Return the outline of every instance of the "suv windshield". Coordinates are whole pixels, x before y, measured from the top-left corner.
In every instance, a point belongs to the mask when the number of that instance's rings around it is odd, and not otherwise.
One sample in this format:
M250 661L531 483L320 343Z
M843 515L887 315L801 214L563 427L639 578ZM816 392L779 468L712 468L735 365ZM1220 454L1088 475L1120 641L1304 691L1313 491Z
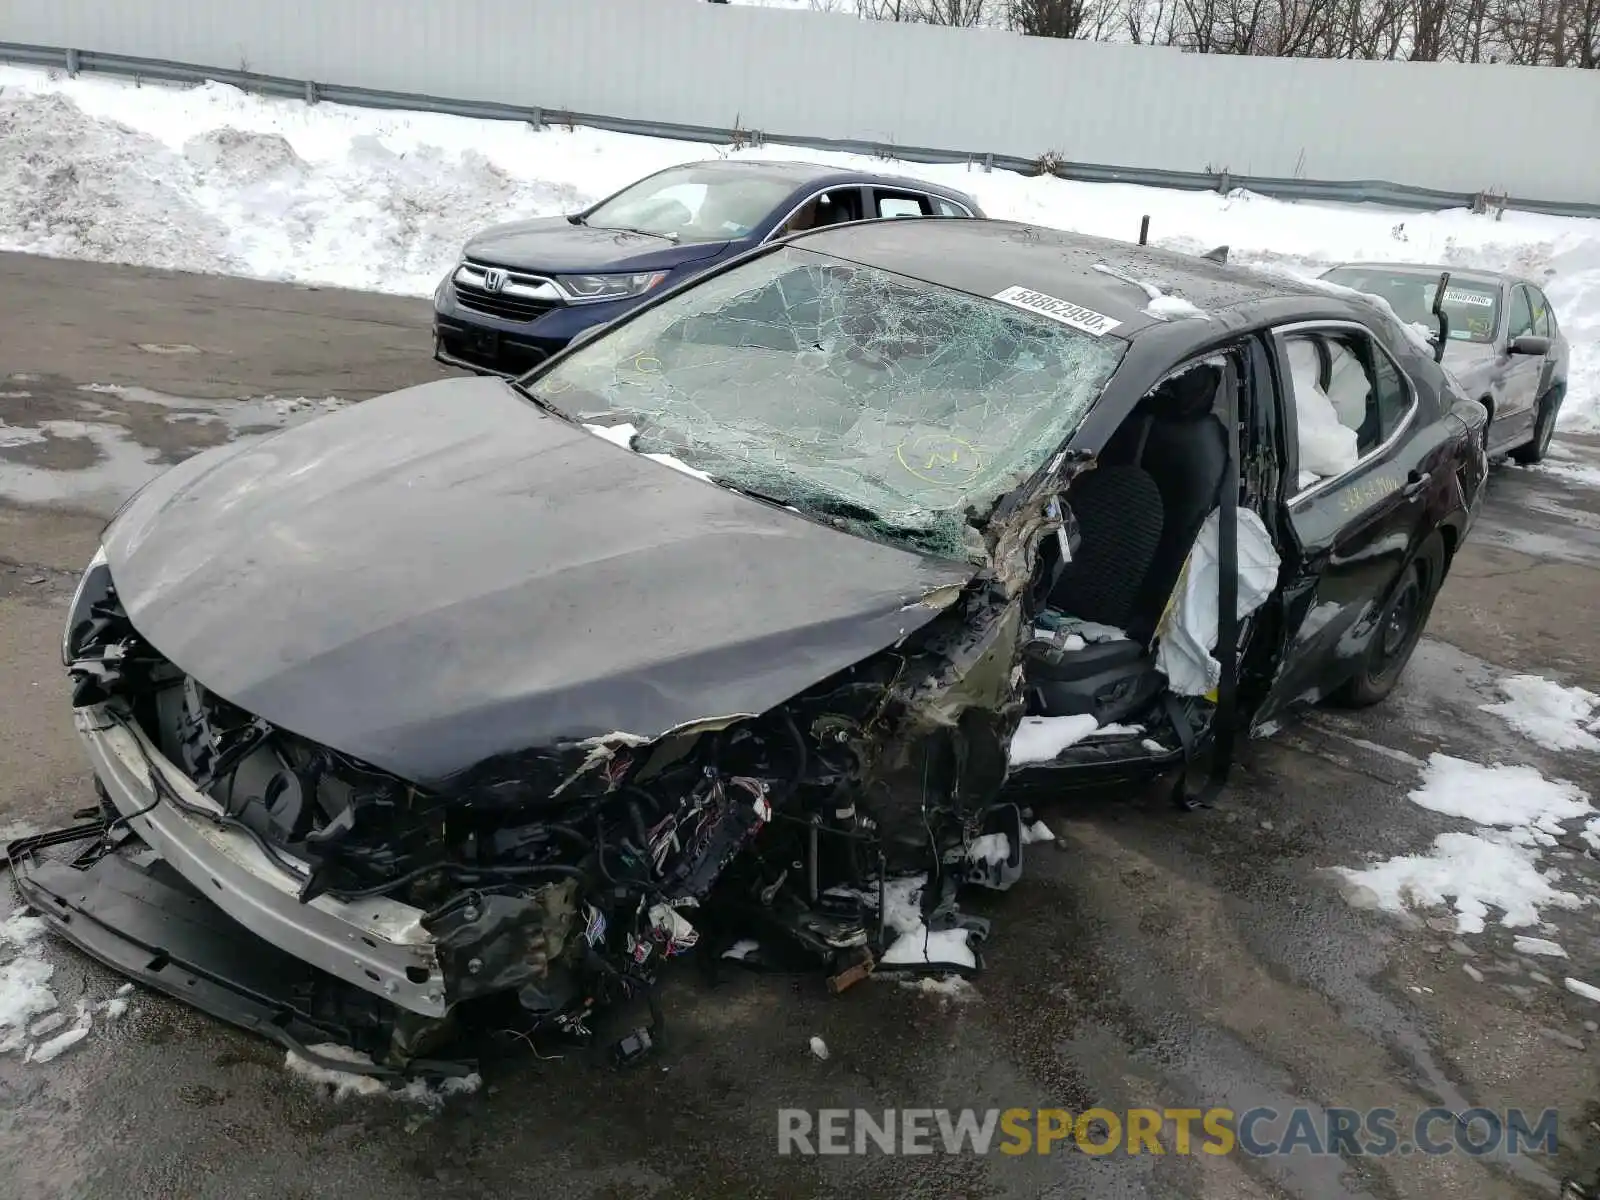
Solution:
M983 559L968 518L985 516L997 500L1041 468L1077 426L1120 361L1127 343L1111 337L1095 337L1014 307L789 245L723 272L622 323L527 384L534 393L586 423L635 426L634 450L669 454L717 480L889 541L948 558Z
M1424 326L1431 333L1437 333L1438 323L1432 311L1440 273L1365 267L1345 267L1328 271L1321 277L1330 282L1380 296L1388 302L1402 321ZM1453 277L1446 289L1443 307L1449 323L1450 341L1493 342L1499 319L1499 287L1493 283L1461 280Z
M606 201L585 217L585 224L599 228L629 229L690 242L721 241L744 237L794 192L794 180L757 169L736 172L717 168L686 166L666 170L643 180Z

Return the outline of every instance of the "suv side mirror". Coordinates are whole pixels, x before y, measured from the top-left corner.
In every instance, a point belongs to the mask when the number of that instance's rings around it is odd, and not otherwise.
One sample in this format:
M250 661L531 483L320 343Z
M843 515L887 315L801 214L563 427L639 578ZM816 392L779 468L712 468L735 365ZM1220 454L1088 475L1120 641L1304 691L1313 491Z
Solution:
M1512 355L1519 355L1542 356L1549 352L1551 341L1549 337L1531 334L1525 334L1512 339L1508 346L1508 353Z

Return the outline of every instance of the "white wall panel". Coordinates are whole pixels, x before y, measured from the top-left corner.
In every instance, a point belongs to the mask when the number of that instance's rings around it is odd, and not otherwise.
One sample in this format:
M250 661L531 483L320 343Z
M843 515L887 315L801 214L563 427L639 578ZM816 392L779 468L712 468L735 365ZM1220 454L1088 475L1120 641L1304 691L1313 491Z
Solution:
M1192 55L1166 49L1024 38L1000 32L877 24L835 14L707 4L694 0L227 0L0 0L0 40L146 57L347 85L661 122L746 129L1033 158L1050 150L1079 163L1336 181L1377 180L1463 192L1493 189L1550 201L1600 202L1600 72L1480 65L1289 60Z

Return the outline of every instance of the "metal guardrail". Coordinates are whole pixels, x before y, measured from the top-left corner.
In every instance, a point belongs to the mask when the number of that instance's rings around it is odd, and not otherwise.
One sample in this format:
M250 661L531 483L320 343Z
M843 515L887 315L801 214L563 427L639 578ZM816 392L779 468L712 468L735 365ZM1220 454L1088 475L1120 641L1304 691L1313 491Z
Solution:
M1327 181L1113 166L1062 161L1050 154L1034 160L1014 156L752 130L705 127L361 88L212 67L81 50L0 42L0 62L58 68L72 75L89 72L180 83L220 82L251 92L380 109L423 111L486 119L516 121L539 126L558 124L720 145L761 145L767 142L926 164L961 164L1085 182L1130 184L1170 189L1226 192L1237 187L1278 199L1380 204L1417 211L1458 207L1512 209L1564 216L1600 217L1600 203L1549 200L1444 191L1381 180Z

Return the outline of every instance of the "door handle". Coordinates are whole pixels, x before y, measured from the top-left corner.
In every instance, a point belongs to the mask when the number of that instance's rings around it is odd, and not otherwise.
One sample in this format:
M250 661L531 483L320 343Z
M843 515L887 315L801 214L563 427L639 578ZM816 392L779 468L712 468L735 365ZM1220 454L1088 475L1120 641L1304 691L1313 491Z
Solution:
M1401 489L1402 496L1406 498L1415 497L1427 488L1431 481L1432 473L1423 471L1412 470L1408 475L1406 484Z

